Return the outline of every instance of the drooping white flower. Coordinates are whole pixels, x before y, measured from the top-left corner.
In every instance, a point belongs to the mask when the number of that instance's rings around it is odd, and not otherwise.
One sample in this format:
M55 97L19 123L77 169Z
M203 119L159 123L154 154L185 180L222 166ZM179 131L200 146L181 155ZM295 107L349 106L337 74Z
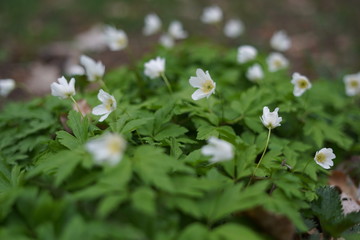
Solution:
M317 164L326 169L328 169L335 164L333 162L332 159L334 159L336 157L334 153L332 148L322 148L322 149L316 152L314 159Z
M143 29L143 34L147 36L152 35L156 33L161 30L162 23L159 17L155 13L151 13L146 16L144 21L145 23L145 25Z
M163 58L158 57L155 59L153 59L145 63L144 66L145 67L144 74L152 79L162 76L160 75L165 72L165 59Z
M302 95L306 90L311 88L312 86L310 82L306 76L300 75L299 73L295 73L292 75L292 79L291 82L294 86L294 88L293 92L294 96L298 97Z
M170 36L168 34L165 34L161 35L161 36L159 40L159 43L163 46L167 48L172 48L175 44L174 39Z
M128 39L126 34L123 30L119 30L111 26L107 26L105 30L105 34L107 43L110 49L110 50L114 51L121 50L127 47L128 43Z
M263 79L264 75L262 68L259 64L255 64L248 68L246 75L249 80L255 82Z
M264 126L270 129L272 129L276 127L281 126L280 122L282 121L282 117L279 117L278 114L279 108L274 108L276 109L272 112L271 113L269 109L266 105L263 109L263 114L260 118Z
M231 38L235 38L240 36L244 31L244 25L242 21L238 19L230 19L225 25L224 29L224 33L227 37Z
M211 156L213 157L208 160L212 163L220 162L223 161L227 161L233 159L234 155L233 145L226 141L219 139L215 137L210 137L208 140L208 145L203 146L201 149L201 153L206 156Z
M15 81L12 79L0 79L0 96L1 96L5 97L9 95L11 91L15 89Z
M288 50L291 46L291 41L289 37L288 36L285 31L279 31L275 33L274 33L270 41L270 43L271 47L278 51L284 51Z
M107 133L102 136L96 139L91 140L87 142L85 146L87 151L91 153L94 159L95 163L101 165L106 163L113 166L119 163L122 159L126 146L126 142L122 136L114 133Z
M349 96L353 96L359 94L360 94L360 72L356 74L353 74L345 75L343 80L345 84L346 90L346 94Z
M173 39L183 39L187 37L187 33L183 28L183 26L181 22L179 21L172 21L169 26L168 33Z
M280 53L272 53L267 57L267 61L268 67L270 72L274 72L284 68L288 67L289 63L287 59Z
M237 58L238 62L242 64L252 60L256 58L257 54L257 49L252 46L249 45L239 46L238 51Z
M206 97L209 98L211 94L215 93L216 84L212 79L208 71L204 72L202 69L198 68L196 71L196 77L190 77L189 82L192 87L199 88L199 89L195 91L192 95L192 99L194 100L198 100Z
M218 6L209 6L211 7L206 7L203 11L201 18L201 20L203 23L212 24L217 23L221 21L223 17L223 13L220 7Z
M98 122L100 122L104 121L110 114L112 112L116 109L117 105L115 98L113 96L106 92L101 89L100 88L98 95L97 94L98 99L103 103L93 108L92 113L92 114L97 115L102 115Z
M101 80L103 77L105 70L105 66L100 61L96 62L91 58L87 56L83 55L80 58L80 63L84 66L88 80L92 82L94 81Z
M51 85L51 94L60 98L65 99L75 95L75 79L73 78L70 79L69 84L64 76L60 78L58 78L58 82L60 83L53 82Z

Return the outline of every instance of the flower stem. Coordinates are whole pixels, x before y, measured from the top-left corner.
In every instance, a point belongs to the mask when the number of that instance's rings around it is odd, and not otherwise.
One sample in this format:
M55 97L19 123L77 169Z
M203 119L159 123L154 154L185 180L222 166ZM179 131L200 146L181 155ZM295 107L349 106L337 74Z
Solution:
M81 115L83 118L84 116L84 115L81 110L78 104L74 98L72 97L74 96L70 96L70 98L75 105L78 111Z
M109 90L106 85L104 81L101 79L100 78L99 82L102 88L107 92L109 92Z
M309 164L311 159L309 159L306 164L303 170L301 171L304 172L305 172L306 169Z
M268 134L266 142L265 147L262 154L260 159L254 170L250 179L247 185L248 186L249 186L252 180L255 175L256 171L260 165L263 158L267 149L269 143L271 132L271 128L269 128Z
M163 73L161 73L161 77L162 77L164 81L167 86L168 89L170 93L172 93L172 89L170 84L165 74Z

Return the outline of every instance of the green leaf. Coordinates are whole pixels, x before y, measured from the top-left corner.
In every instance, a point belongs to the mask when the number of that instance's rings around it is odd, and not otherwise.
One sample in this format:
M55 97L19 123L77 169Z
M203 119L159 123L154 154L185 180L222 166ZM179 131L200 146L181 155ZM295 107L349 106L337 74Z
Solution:
M81 117L83 116L79 113L73 110L69 112L68 119L68 124L75 136L81 144L85 143L88 137L89 125L88 119L85 117Z
M170 123L169 124L163 125L155 135L154 138L155 140L160 141L166 138L175 137L181 136L182 135L188 131L187 129L176 124Z
M211 232L211 236L213 236L220 240L220 239L229 240L237 240L241 239L252 240L262 240L263 238L251 229L245 226L233 223L227 223L216 228Z
M141 187L139 188L138 188L133 192L131 197L132 201L132 206L143 214L145 214L153 216L156 214L155 199L155 195L154 191L149 188L145 187Z
M77 138L76 138L72 135L65 131L61 130L61 131L56 132L57 137L60 143L64 146L71 150L77 148L79 146L79 142Z

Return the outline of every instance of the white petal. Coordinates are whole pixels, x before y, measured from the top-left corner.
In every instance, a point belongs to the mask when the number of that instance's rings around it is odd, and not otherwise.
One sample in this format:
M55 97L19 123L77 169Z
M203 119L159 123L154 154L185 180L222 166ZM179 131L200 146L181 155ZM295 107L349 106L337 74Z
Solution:
M209 95L208 93L204 93L201 89L196 90L192 95L192 99L194 100L198 100L206 97Z
M96 106L94 109L93 107L92 114L97 115L102 115L108 113L109 113L109 112L103 104Z
M196 73L197 77L204 81L207 81L205 80L209 79L205 73L202 69L198 68L196 71Z
M97 96L100 101L103 102L107 101L110 97L111 99L111 95L101 89L100 89L98 94Z
M202 79L197 77L190 77L189 82L192 87L200 88L202 87L204 82L206 81Z
M111 112L108 112L108 113L102 116L99 120L99 122L103 122L109 115Z

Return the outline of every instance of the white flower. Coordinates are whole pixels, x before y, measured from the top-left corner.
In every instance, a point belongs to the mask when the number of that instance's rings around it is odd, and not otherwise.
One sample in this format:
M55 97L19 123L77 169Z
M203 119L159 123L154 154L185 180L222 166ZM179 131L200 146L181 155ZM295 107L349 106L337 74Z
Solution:
M15 89L15 81L12 79L0 79L0 96L4 96L5 97L9 95L11 91Z
M96 62L91 58L87 56L83 55L80 58L80 63L84 66L88 80L92 82L92 81L101 80L103 76L105 71L105 67L100 61Z
M292 79L291 82L294 86L293 94L297 97L301 96L306 90L311 88L312 86L310 82L306 76L300 75L299 73L295 73L292 75Z
M259 64L255 64L248 68L246 75L249 80L255 82L260 80L263 79L264 75L263 71L260 65Z
M122 30L117 30L116 28L109 26L107 26L105 30L105 34L108 46L109 46L110 50L114 51L121 50L127 47L128 43L128 39L126 33Z
M328 169L332 166L334 165L332 159L334 159L336 157L334 153L333 154L333 149L329 148L322 148L322 149L316 152L314 159L317 164L326 169Z
M272 53L267 57L267 61L268 67L270 72L274 72L287 67L289 64L288 60L280 53Z
M270 41L270 43L271 47L278 51L284 51L288 50L291 46L291 41L289 37L288 36L285 31L279 31L275 33L274 33Z
M168 33L172 38L177 39L183 39L187 37L187 33L183 28L182 23L179 21L172 21L169 26Z
M263 109L263 114L260 118L264 126L270 129L272 129L276 127L281 126L280 122L282 121L282 117L279 117L278 114L279 108L274 108L276 109L272 112L271 113L269 109L266 105Z
M201 21L204 23L210 24L217 23L221 21L223 17L223 14L221 8L217 6L209 6L211 7L206 7L203 11L203 13L201 17Z
M65 73L68 75L84 75L85 73L85 71L83 67L79 65L75 64L67 64L65 67Z
M91 140L86 143L86 150L92 154L96 164L102 164L106 163L113 166L120 162L123 156L126 146L126 142L123 137L117 134L113 133L107 133L102 136L96 139Z
M360 72L356 74L353 74L345 75L343 80L344 80L345 85L346 89L346 94L349 96L353 96L359 94L360 94Z
M175 43L173 38L167 34L164 34L160 37L159 41L161 45L167 48L171 48L173 47Z
M244 31L244 25L242 21L237 19L230 19L225 25L224 29L224 33L227 37L231 38L235 38L240 36Z
M206 73L201 69L197 69L196 72L197 77L190 77L189 82L192 87L199 88L199 89L195 91L192 95L192 99L194 100L198 100L206 97L209 98L211 94L215 93L216 84L212 79L208 71L206 71Z
M248 45L245 45L238 48L238 50L237 59L240 64L245 63L252 60L256 58L257 54L257 50L252 46Z
M150 14L148 14L145 18L145 25L143 29L143 34L147 36L152 35L159 31L161 28L162 24L160 18L154 13Z
M200 152L204 155L213 157L208 160L212 163L220 162L221 161L225 161L233 159L234 156L233 145L226 141L219 139L215 137L210 137L208 140L208 145L202 147Z
M111 95L100 89L97 98L103 103L93 108L92 113L92 114L97 115L102 115L102 116L99 120L99 122L101 122L105 120L109 115L112 112L116 109L117 105L115 98Z
M158 57L155 59L153 59L149 61L144 64L145 67L144 74L152 79L156 78L161 76L162 72L163 74L165 70L165 59L163 58Z
M51 94L60 98L65 99L75 95L75 79L73 78L70 79L69 84L64 76L60 78L58 78L58 83L55 82L51 84Z

